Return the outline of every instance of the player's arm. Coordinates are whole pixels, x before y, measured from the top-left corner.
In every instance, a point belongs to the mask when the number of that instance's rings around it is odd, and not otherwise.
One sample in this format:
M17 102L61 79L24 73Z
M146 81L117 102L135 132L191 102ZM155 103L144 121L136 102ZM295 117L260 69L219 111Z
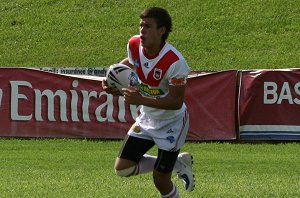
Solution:
M128 58L124 58L126 59L123 59L120 63L124 64L128 66L132 69L135 70L134 66L130 63Z
M172 110L180 109L184 101L185 87L187 86L183 85L177 85L175 86L169 85L169 92L166 96L161 98L157 98L149 97L141 95L137 88L133 87L126 88L122 89L122 90L124 97L125 102L136 105L144 105L149 107L165 109Z

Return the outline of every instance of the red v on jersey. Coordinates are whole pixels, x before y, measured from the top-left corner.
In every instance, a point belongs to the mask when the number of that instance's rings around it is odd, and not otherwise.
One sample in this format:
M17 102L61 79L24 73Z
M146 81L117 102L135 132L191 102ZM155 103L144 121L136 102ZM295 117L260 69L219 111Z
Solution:
M147 84L150 86L157 87L161 81L171 65L178 60L179 60L179 57L171 50L167 51L160 59L157 63L152 69L149 73L147 79L145 76L142 70L140 49L140 38L138 37L132 37L129 42L129 50L130 48L132 58L134 62L134 66L136 67L136 70L140 79L143 83Z

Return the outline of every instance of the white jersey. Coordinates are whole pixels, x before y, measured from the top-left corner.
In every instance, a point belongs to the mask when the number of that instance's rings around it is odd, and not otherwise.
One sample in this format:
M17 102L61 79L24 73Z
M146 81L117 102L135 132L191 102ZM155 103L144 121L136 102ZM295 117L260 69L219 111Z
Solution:
M129 62L134 66L139 77L140 86L138 87L142 95L153 97L163 97L167 95L169 91L169 86L183 85L186 84L186 80L190 70L186 61L181 54L170 44L166 42L158 54L154 58L150 58L146 56L140 43L140 36L133 36L129 41L127 46L128 56ZM149 117L155 119L167 119L175 116L179 114L184 112L186 108L184 103L180 109L176 110L170 110L154 108L143 105L141 109L141 114L145 113Z

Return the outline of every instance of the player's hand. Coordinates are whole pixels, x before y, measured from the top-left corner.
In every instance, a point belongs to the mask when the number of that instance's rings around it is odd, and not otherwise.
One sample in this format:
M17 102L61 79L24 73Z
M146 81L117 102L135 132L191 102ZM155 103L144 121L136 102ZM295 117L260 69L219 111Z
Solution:
M140 93L138 88L137 87L129 86L127 87L129 88L122 88L122 91L124 99L125 102L130 104L137 105L141 105L142 101L142 95Z
M119 96L123 94L115 87L113 87L108 85L106 80L102 80L102 86L103 90L109 94L116 95L114 96Z

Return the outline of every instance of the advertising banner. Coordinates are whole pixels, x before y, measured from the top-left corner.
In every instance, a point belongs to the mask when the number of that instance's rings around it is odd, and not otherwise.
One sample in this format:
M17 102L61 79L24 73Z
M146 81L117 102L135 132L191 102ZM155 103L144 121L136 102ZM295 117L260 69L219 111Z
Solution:
M296 70L267 70L245 71L242 72L240 92L240 103L239 107L240 121L240 138L250 140L300 140L300 121L299 117L300 113L300 70L294 69Z
M139 106L124 103L123 97L119 97L108 94L102 90L101 83L102 78L94 76L88 79L25 68L0 68L0 136L5 137L50 137L85 138L123 139L139 113ZM187 140L197 140L236 139L235 126L235 107L236 71L227 71L190 78L188 81L188 87L186 95L186 102L190 112L190 130Z
M17 68L0 68L0 113L1 117L0 124L0 132L1 136L27 137L63 137L78 138L82 137L93 138L119 138L125 135L127 131L137 114L138 108L135 106L125 104L122 98L111 96L102 90L100 78L92 80L72 77L34 70Z
M187 104L190 114L190 132L189 134L192 139L209 140L231 140L236 139L236 93L237 71L233 70L228 71L218 72L191 78L188 79L188 87L186 97Z

